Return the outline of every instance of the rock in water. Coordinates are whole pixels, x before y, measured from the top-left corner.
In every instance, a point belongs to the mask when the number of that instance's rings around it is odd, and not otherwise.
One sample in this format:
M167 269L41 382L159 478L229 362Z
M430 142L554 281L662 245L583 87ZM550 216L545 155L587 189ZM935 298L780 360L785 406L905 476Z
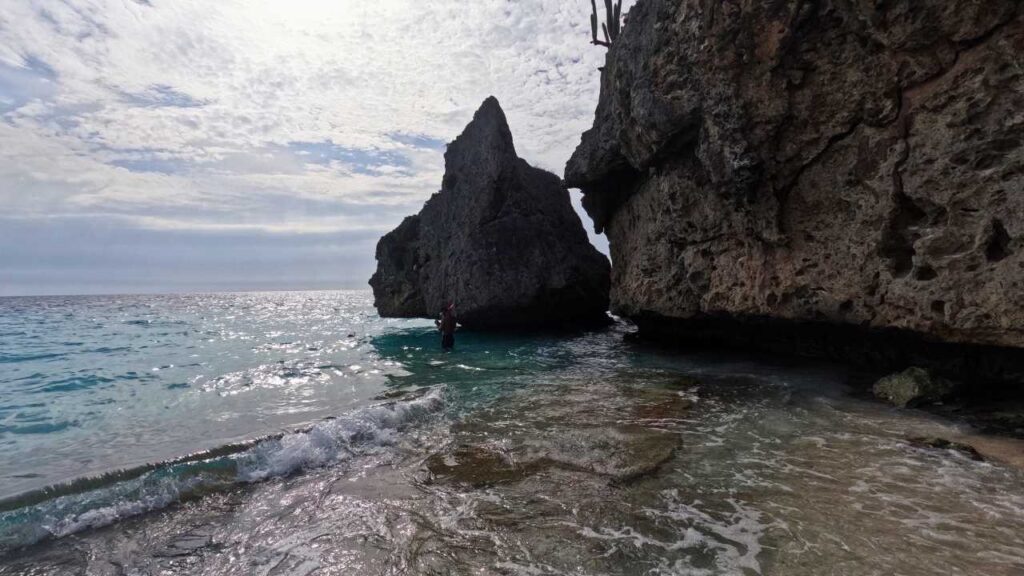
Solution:
M436 317L444 302L455 301L459 322L468 328L533 328L600 323L608 319L609 261L590 244L578 216L573 211L566 188L555 175L533 167L517 157L506 118L496 98L486 99L462 134L448 146L445 156L446 169L441 190L428 200L419 215L409 217L379 241L376 253L379 268L370 280L379 314L386 317Z
M913 437L908 440L910 445L919 448L926 448L957 451L976 461L983 461L984 457L978 450L969 444L962 442L953 441L939 437Z
M723 3L716 0L638 0L607 57L595 121L566 166L565 183L584 190L584 206L608 237L612 256L612 311L636 320L642 332L736 339L743 345L778 344L808 326L888 330L923 341L1024 348L1024 7L1020 0L901 0L879 3L801 1ZM811 344L825 354L833 343L813 337Z
M873 392L876 397L886 400L899 407L905 407L937 402L951 395L955 389L955 385L951 381L938 377L934 377L925 370L918 367L912 367L900 373L889 375L877 381L873 386Z
M479 445L461 445L450 451L433 454L425 463L432 476L476 486L484 486L517 481L552 467L604 476L617 483L623 483L654 473L672 457L680 442L679 434L638 426L609 426L605 427L564 430L545 438L528 440L505 450L496 450L493 446Z

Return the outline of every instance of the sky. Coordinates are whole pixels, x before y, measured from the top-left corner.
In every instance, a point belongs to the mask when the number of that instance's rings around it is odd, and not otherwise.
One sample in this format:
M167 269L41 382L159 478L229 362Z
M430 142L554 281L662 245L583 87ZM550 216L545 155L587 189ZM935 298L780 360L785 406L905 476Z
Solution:
M496 95L507 114L519 155L534 165L560 175L582 132L592 124L605 48L590 45L590 2L584 0L65 0L0 0L0 295L363 288L374 269L375 242L440 188L445 144L459 134L485 97ZM603 238L591 237L604 250Z

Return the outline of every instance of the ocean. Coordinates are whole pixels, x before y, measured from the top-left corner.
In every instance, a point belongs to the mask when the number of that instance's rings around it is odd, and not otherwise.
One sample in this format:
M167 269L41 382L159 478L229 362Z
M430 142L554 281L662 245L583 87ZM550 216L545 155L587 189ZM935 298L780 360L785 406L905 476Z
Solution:
M921 436L963 437L973 431L919 411L889 409L850 387L850 367L730 353L646 347L624 338L632 328L621 321L604 330L552 335L459 333L454 353L443 353L431 321L380 319L368 291L0 298L0 574L890 574L1024 574L1024 472L961 453L918 446L910 439Z

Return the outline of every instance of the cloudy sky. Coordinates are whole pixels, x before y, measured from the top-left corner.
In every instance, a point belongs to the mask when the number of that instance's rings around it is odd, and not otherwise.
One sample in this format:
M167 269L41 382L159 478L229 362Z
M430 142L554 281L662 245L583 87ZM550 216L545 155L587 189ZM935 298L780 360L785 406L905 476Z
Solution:
M520 156L558 174L593 117L604 50L589 44L589 1L575 0L0 0L0 294L13 294L363 287L374 267L373 249L377 239L440 187L445 143L457 136L485 96L496 95L507 113Z

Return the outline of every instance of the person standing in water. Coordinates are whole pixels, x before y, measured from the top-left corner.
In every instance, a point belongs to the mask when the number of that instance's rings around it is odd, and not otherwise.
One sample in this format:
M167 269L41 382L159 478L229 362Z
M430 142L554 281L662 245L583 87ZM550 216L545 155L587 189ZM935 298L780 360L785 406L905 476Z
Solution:
M441 310L441 318L434 321L442 335L441 345L444 351L449 351L453 349L454 345L454 335L457 325L457 320L454 311L454 303L451 302Z

